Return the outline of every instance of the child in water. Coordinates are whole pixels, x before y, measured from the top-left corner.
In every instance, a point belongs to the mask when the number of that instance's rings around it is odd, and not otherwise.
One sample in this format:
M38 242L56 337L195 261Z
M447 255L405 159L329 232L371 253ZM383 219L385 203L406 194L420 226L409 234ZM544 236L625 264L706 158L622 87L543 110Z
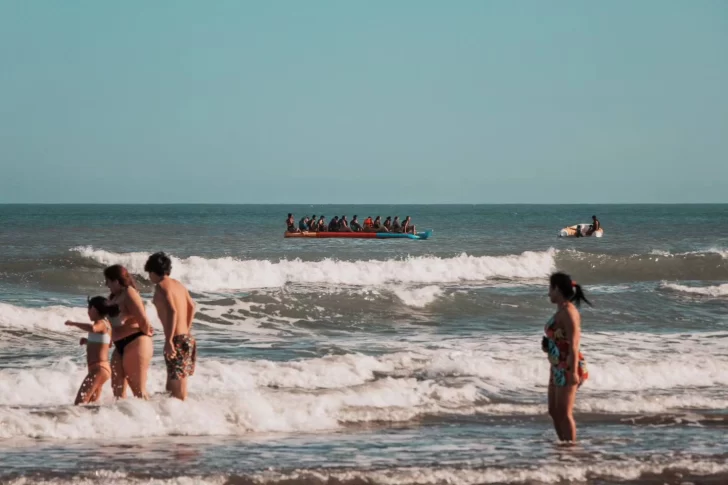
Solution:
M66 321L64 325L76 327L88 333L88 337L80 339L80 345L86 345L87 353L88 374L81 385L75 400L75 405L93 403L98 402L101 397L102 387L111 377L111 370L109 362L109 351L111 340L111 326L107 317L118 315L119 311L118 306L111 304L104 296L96 296L88 300L88 316L93 323L81 323Z

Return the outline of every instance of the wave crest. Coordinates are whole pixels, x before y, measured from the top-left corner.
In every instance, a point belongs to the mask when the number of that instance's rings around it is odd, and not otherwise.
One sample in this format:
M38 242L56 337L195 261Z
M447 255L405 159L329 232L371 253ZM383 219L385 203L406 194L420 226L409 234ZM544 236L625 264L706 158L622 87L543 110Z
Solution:
M728 296L728 284L724 284L704 287L694 287L673 283L663 283L662 288L671 290L682 293L686 293L711 297L715 297Z
M443 258L431 256L413 257L401 260L344 261L329 259L313 262L305 262L299 259L274 262L265 260L242 260L230 257L211 259L195 256L183 259L173 258L173 276L196 291L213 291L281 287L290 284L306 284L368 286L378 286L392 283L427 284L487 281L494 279L534 279L544 277L555 268L555 250L551 249L543 252L525 252L519 255L493 256L472 256L465 254L450 258ZM115 253L90 247L79 247L71 250L102 264L122 264L135 274L144 274L144 265L149 253Z

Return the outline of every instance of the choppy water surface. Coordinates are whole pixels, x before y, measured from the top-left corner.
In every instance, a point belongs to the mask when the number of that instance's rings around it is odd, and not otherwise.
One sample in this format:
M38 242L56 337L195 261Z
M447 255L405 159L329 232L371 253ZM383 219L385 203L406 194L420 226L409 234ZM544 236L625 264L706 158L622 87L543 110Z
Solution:
M447 483L727 483L728 471L728 206L372 206L0 206L0 483L241 483L359 483L416 484ZM173 275L190 287L199 305L195 328L201 355L186 403L165 398L160 325L152 306L147 307L158 330L149 388L153 398L113 403L109 387L99 408L70 407L85 372L83 349L78 346L79 333L62 325L67 318L85 321L85 296L104 293L102 268L119 262L134 272L148 301L151 288L142 271L148 253L163 249L175 257ZM596 307L583 309L583 350L590 365L590 378L577 397L580 444L575 448L558 447L544 410L548 365L539 348L543 325L553 311L546 298L546 277L556 269L566 270L583 284ZM411 215L418 227L435 229L432 240L283 240L283 222L288 211L297 215ZM595 212L605 228L605 238L560 239L555 236L562 226L588 221Z

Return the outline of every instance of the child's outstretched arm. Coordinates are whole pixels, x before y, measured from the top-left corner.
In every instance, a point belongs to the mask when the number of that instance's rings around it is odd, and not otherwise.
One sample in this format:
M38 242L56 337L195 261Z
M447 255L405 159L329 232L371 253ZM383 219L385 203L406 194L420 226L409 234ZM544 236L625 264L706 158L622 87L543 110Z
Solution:
M84 323L74 322L69 320L65 322L65 325L75 327L87 332L93 332L94 325L86 323Z

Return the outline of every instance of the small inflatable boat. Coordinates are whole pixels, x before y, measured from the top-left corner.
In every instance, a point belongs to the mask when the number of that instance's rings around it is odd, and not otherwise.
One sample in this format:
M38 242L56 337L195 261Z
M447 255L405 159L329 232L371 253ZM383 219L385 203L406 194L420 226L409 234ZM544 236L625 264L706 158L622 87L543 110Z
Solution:
M421 232L415 234L407 233L369 232L298 232L296 233L284 232L284 238L338 238L361 239L406 239L425 240L432 236L432 230L428 230Z
M566 227L560 230L559 237L602 237L604 232L603 227L592 233L588 233L593 225L590 223L585 223Z

